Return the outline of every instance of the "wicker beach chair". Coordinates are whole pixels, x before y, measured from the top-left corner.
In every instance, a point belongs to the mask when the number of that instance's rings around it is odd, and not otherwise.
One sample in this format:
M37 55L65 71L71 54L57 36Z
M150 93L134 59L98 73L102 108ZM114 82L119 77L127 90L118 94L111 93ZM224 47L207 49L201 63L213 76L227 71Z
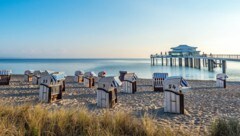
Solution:
M117 77L104 77L100 79L98 83L97 94L97 106L103 108L112 108L116 105L117 101L117 86L118 88L121 84L121 83L118 79Z
M74 82L81 83L85 82L84 81L84 71L81 71L79 70L75 72L74 78Z
M95 81L94 77L98 77L97 76L94 72L86 72L84 75L84 86L90 88L91 88L95 86Z
M9 85L11 77L12 71L10 70L0 70L0 85Z
M62 99L62 94L64 90L65 92L65 74L61 72L54 72L56 73L49 74L40 78L41 82L39 92L39 100L42 102L46 102L48 103Z
M153 75L152 80L153 78L152 84L155 92L156 91L163 92L163 81L168 77L168 73L153 73Z
M134 73L126 73L123 78L122 83L122 92L125 93L129 93L134 94L137 90L137 78L138 78L136 74Z
M24 73L24 81L27 82L32 82L33 77L34 73L34 70L26 70Z
M184 88L188 88L190 87L187 81L185 80L181 77L169 77L165 79L163 84L164 90L164 112L174 113L183 114L184 114L184 96L183 92Z

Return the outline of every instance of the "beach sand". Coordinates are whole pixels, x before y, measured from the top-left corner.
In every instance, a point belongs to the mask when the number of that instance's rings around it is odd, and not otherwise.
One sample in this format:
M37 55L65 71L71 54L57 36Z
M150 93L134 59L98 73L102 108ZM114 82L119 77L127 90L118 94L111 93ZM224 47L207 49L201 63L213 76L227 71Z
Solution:
M23 81L23 75L13 75L9 86L0 86L0 104L19 105L26 104L35 105L39 104L48 109L57 109L64 108L66 109L86 107L90 112L94 112L98 115L102 114L107 110L113 113L119 111L130 112L138 117L144 116L146 114L153 116L155 121L160 125L168 125L174 128L184 128L190 131L194 128L200 129L202 131L206 131L207 127L210 123L213 120L217 117L231 117L240 119L240 82L228 82L226 89L215 87L215 81L193 81L195 80L188 81L192 88L190 91L184 93L185 107L185 115L164 113L163 104L163 93L159 92L154 92L151 83L151 79L137 79L137 92L134 94L130 94L118 93L118 104L112 109L104 109L96 107L96 88L91 88L93 89L83 87L83 85L73 82L73 77L67 77L66 82L66 91L63 96L63 100L49 104L45 103L39 103L38 98L39 86L30 84Z

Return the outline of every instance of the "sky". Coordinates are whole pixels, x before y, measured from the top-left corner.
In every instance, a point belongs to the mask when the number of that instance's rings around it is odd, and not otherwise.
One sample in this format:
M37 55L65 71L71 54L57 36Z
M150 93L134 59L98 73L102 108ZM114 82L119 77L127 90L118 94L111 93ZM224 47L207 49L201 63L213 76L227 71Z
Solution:
M196 46L201 51L206 53L221 54L240 54L240 0L0 0L0 58L149 58L150 54L168 51L173 47L183 44L187 44L191 46Z

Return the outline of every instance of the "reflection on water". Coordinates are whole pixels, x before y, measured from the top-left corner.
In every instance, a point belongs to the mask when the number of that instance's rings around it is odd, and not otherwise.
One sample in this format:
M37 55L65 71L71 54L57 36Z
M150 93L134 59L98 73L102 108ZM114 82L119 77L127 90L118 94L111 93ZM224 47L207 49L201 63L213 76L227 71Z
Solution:
M221 68L217 68L214 72L209 72L205 67L200 70L192 68L184 67L172 66L174 67L166 66L150 66L150 59L0 59L0 69L11 69L14 74L22 74L26 69L39 70L43 70L47 69L57 71L63 71L69 75L73 75L75 70L93 71L98 72L103 70L107 71L108 75L118 75L119 70L125 70L137 73L139 77L144 78L151 78L153 72L167 72L171 76L175 76L180 75L188 79L211 80L215 80L216 73L221 73ZM240 63L234 62L227 62L227 73L229 76L229 80L236 81L240 81Z

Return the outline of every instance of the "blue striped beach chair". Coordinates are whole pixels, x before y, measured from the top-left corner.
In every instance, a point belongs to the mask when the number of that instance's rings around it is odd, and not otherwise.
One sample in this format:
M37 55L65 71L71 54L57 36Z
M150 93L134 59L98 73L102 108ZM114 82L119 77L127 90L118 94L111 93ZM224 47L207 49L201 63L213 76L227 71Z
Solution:
M163 92L163 81L168 77L168 73L153 73L153 85L154 91L158 91Z

